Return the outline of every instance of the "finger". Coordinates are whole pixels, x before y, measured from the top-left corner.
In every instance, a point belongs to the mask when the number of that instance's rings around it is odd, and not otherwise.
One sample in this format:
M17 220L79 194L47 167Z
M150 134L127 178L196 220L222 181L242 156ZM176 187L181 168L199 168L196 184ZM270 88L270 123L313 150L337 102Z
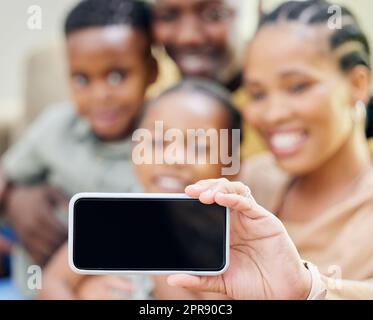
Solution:
M224 178L220 179L213 179L201 180L194 184L186 187L185 192L190 196L194 198L198 198L202 192L204 192L220 183L224 183L228 182L228 180Z
M185 193L191 197L194 198L198 198L200 194L208 189L212 184L207 184L203 185L197 184L192 184L194 185L190 185L185 188Z
M27 244L29 245L24 245L24 247L30 256L33 263L39 266L43 266L47 262L48 256L44 254L33 244Z
M44 239L43 238L34 236L25 243L24 244L25 248L33 255L38 257L39 261L41 256L46 258L50 256L53 252L54 247L52 246Z
M212 186L200 194L199 198L201 202L207 204L211 204L215 202L215 196L218 192L230 194L245 195L251 195L250 190L247 186L240 182L231 182L225 179L220 179L222 180L218 183Z
M29 243L30 243L32 247L36 250L40 251L44 255L49 256L55 252L63 243L65 239L59 238L57 236L45 230L36 234L33 232L25 239L24 240Z
M112 299L130 299L133 291L134 291L133 285L126 279L118 277L108 277L105 280L106 293L110 294Z
M26 236L21 239L23 244L27 250L36 260L45 262L58 248L63 242L63 240L57 241L60 239L55 239L53 234L49 233L46 229L39 225L39 227L32 230L28 232Z
M195 184L202 186L210 185L215 184L225 178L219 178L217 179L208 179L198 180Z
M10 243L7 239L0 235L0 253L9 253L11 250L12 246L11 241Z
M255 202L256 201L251 197L245 197L241 195L235 194L230 194L219 192L215 195L215 202L222 206L227 207L232 210L238 211L251 219L256 219L264 217L267 217L271 214Z
M133 285L127 278L119 277L114 277L110 276L112 277L106 277L105 282L108 287L122 291L125 291L130 292L134 290Z
M26 233L21 238L23 244L34 258L39 261L47 258L61 245L67 234L66 228L59 227L60 223L51 211L51 207L44 203L38 208L36 208L35 219L33 224L28 228Z
M196 276L184 274L178 274L174 275L167 276L167 282L169 286L176 287L181 287L192 290L215 292L224 294L225 292L223 281L221 277L216 277Z
M67 226L66 226L59 220L55 214L55 206L50 203L46 197L43 197L38 205L38 206L33 208L34 214L37 218L38 219L38 223L43 224L43 227L59 235L68 233L67 232Z
M57 249L66 239L67 237L67 233L61 233L54 229L44 221L40 221L38 229L32 232L34 234L33 236L45 244L45 246L49 248L49 251L53 251Z
M65 238L67 234L67 226L62 223L53 212L53 208L47 205L42 208L41 209L41 213L39 216L40 220L39 221L42 226L43 227L50 233L54 234L54 239L61 238Z
M60 205L64 206L68 204L68 201L61 191L51 186L47 186L46 189L49 201L50 199L54 205Z

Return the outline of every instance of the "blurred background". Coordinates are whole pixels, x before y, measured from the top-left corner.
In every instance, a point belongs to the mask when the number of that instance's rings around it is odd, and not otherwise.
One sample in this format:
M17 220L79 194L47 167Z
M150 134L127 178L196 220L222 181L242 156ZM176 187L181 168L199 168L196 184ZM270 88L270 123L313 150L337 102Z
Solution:
M0 24L0 37L2 44L0 67L0 155L8 144L15 139L23 129L35 116L41 108L50 103L66 100L69 94L64 78L64 63L62 41L62 27L64 18L69 10L78 0L53 1L49 0L2 0L2 6ZM244 38L248 39L255 29L258 17L258 7L260 2L264 10L270 9L284 1L276 0L236 0L241 2L242 7L239 28ZM373 20L371 16L373 9L373 0L334 0L336 4L346 4L359 18L364 30L368 33L372 44L373 42ZM41 29L29 29L28 22L34 12L30 12L33 6L40 6L42 19Z

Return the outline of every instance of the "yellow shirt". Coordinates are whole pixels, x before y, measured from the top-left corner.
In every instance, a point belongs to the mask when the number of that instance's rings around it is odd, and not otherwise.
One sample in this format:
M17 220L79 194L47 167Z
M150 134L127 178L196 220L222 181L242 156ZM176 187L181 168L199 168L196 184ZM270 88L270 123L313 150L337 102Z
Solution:
M368 139L368 145L372 155L373 155L373 138L369 138L371 139Z
M159 75L157 81L147 90L147 98L151 98L155 97L168 88L180 81L180 73L175 63L167 55L161 48L156 48L152 51L154 56L158 62ZM246 158L266 150L265 145L263 141L254 129L253 129L244 124L244 138L241 147L241 157ZM248 103L248 98L242 87L233 92L231 97L234 105L241 111Z

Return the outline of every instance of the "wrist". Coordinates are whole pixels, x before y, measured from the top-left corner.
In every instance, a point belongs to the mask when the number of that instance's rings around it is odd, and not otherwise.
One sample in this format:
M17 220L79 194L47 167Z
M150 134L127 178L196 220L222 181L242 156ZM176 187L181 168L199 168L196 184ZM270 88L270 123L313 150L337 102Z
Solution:
M320 300L325 299L326 294L327 292L323 285L321 278L321 276L317 267L311 263L306 261L303 262L305 271L307 271L309 276L308 294L307 295L304 299L309 300Z
M293 298L291 299L298 300L307 300L311 291L312 287L312 276L310 272L307 268L305 264L305 263L302 262L300 266L299 273L299 278L296 285L292 288L294 289L293 294Z

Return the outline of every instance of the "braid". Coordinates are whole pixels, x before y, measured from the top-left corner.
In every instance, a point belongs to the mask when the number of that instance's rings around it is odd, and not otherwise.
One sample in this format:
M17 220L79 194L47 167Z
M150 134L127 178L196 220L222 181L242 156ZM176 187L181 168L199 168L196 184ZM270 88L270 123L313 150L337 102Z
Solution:
M330 48L336 55L339 61L340 68L344 71L347 72L359 65L363 65L371 69L370 48L367 37L362 30L356 18L350 10L340 5L342 24L341 28L330 28L330 33L329 42ZM288 1L282 4L270 13L264 15L259 22L258 31L265 25L274 24L281 22L296 22L308 25L323 25L327 26L334 13L329 10L333 4L325 0L310 0L306 1ZM368 137L373 137L373 99L370 99L368 107L368 120L366 132Z

